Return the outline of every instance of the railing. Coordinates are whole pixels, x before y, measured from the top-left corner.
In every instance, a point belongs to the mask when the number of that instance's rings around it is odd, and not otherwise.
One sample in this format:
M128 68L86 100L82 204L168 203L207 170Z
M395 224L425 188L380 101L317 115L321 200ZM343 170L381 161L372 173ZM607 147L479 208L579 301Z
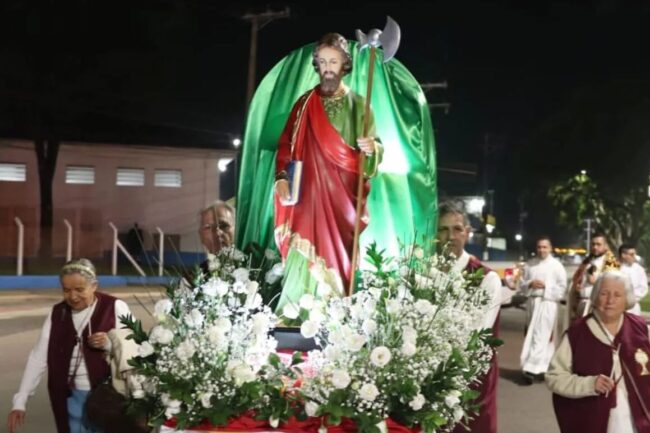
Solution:
M72 258L72 250L73 230L72 226L70 223L67 219L62 220L66 226L67 230L67 237L66 258L66 263L70 261Z
M161 227L156 227L156 229L159 234L159 249L158 270L159 276L163 276L164 254L164 232L159 228Z
M23 276L23 267L24 245L24 225L19 217L15 217L14 220L18 228L17 253L17 273L16 271L17 276Z
M146 276L145 272L142 269L118 239L118 230L116 226L111 222L109 222L109 225L113 231L113 240L112 263L112 275L117 275L117 263L118 249L125 255L130 262L142 276Z

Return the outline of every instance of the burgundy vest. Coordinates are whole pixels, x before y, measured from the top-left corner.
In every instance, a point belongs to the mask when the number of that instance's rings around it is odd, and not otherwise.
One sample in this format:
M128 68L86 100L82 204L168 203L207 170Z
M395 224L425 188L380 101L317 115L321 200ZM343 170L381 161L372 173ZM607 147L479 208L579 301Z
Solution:
M553 404L560 428L562 433L606 433L611 409L616 406L616 392L611 392L607 397L600 395L571 399L553 393ZM587 321L591 315L581 319L567 331L572 353L572 369L574 374L581 376L595 376L601 374L609 376L613 364L612 347L598 340L589 329ZM650 342L648 338L648 328L644 319L632 314L625 313L622 326L614 340L614 347L620 346L619 356L622 363L630 372L647 409L650 410L650 375L641 376L642 367L633 359L637 349L641 349L650 357ZM628 395L628 400L636 428L639 433L650 433L650 421L646 416L637 396L634 385L623 369L623 375Z
M72 319L71 310L67 303L63 301L53 306L47 359L48 371L48 388L51 404L54 414L58 433L69 433L69 427L67 405L67 398L70 394L68 379L72 354L75 344L76 333ZM86 326L83 331L81 338L84 358L88 372L91 386L94 387L104 381L110 374L110 367L105 359L103 350L91 348L87 343L90 329ZM107 332L115 328L115 304L116 298L96 291L97 304L90 320L92 332Z
M469 422L467 428L457 424L452 433L497 433L497 409L496 405L497 395L497 386L499 375L496 350L492 356L490 369L480 381L480 383L472 386L472 389L479 391L480 395L476 398L475 403L480 406L479 412L474 419ZM472 273L482 269L485 275L492 270L481 263L475 256L471 256L465 270ZM499 332L499 327L500 311L495 320L492 331L494 337L498 338Z

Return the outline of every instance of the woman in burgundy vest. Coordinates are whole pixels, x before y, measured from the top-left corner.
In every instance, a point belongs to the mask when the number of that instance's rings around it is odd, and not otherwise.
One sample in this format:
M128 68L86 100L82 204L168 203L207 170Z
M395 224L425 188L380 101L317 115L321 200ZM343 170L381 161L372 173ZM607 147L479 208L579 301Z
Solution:
M592 313L575 323L566 333L552 360L546 379L547 383L553 394L554 409L562 433L628 433L650 433L650 372L647 365L650 358L650 342L647 324L643 318L624 312L635 304L636 300L628 277L617 270L608 270L599 277L595 284L591 295Z
M13 409L10 413L7 422L9 433L14 433L25 420L25 408L28 397L34 393L44 372L48 371L48 390L58 433L93 433L98 431L89 426L84 415L84 404L90 390L110 377L110 367L106 359L111 347L107 334L119 324L119 317L130 313L127 304L111 296L97 291L96 271L92 263L85 258L68 262L61 270L60 278L64 300L53 307L44 324L38 342L30 354L19 391L13 398Z

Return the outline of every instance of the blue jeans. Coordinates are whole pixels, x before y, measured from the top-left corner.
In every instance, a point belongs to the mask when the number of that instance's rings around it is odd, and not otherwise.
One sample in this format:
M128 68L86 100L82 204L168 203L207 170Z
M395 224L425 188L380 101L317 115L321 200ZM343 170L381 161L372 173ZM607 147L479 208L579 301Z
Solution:
M67 398L68 417L69 419L70 433L102 433L101 431L90 427L85 416L85 403L89 393L89 391L76 389L71 391L71 395Z

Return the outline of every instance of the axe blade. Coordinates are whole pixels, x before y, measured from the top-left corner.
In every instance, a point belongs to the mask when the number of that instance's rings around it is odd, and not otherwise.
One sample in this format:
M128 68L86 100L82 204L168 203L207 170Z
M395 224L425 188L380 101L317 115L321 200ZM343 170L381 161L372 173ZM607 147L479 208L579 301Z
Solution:
M401 39L401 30L398 24L389 16L387 16L386 26L379 37L380 42L384 52L384 57L383 62L386 63L394 57L399 47Z

